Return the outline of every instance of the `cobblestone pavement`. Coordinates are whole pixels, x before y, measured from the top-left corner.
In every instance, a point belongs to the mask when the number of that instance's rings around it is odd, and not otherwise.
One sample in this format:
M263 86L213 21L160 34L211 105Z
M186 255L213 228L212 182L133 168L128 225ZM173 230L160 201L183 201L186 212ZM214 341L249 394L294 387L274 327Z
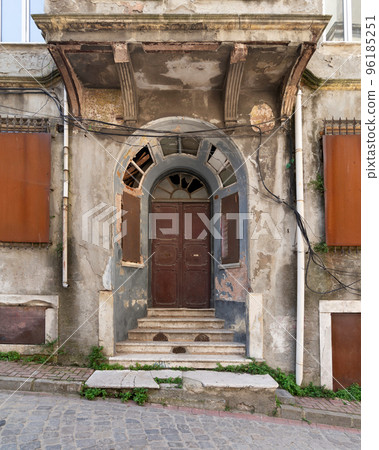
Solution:
M16 393L9 399L10 392L0 391L0 450L13 449L30 450L39 448L52 450L59 449L163 449L195 448L212 449L319 449L360 449L360 433L354 430L340 429L326 426L292 422L279 419L236 414L198 411L196 415L188 410L150 406L139 407L132 403L124 404L115 400L102 400L90 401L76 397L68 397L50 394Z
M93 370L88 368L81 368L70 366L60 366L45 364L44 365L9 361L0 361L0 376L33 378L54 380L77 381L86 381L93 372Z

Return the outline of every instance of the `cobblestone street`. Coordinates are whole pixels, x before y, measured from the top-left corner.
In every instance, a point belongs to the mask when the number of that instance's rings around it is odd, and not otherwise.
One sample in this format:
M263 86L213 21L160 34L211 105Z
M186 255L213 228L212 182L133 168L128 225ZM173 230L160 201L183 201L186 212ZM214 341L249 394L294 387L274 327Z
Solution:
M16 393L10 398L11 392L0 391L0 449L80 449L84 448L113 449L173 449L177 448L230 449L271 449L275 448L308 449L360 449L360 433L354 430L292 422L273 418L265 418L227 413L203 412L194 413L188 410L158 407L150 405L139 407L132 403L124 404L115 400L102 400L90 401L77 397L48 394Z

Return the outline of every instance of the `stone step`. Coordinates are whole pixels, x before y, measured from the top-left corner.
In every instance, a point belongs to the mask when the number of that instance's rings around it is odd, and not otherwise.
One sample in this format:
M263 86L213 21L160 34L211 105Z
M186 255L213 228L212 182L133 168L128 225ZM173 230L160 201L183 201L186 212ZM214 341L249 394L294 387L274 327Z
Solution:
M175 329L137 328L128 332L128 341L149 341L160 342L164 341L173 342L232 342L234 337L234 332L230 330L220 329Z
M240 374L201 370L186 371L166 369L162 370L128 370L96 371L86 380L86 385L91 388L105 389L111 392L128 390L136 388L147 388L149 402L178 406L184 406L188 408L202 408L210 410L229 410L272 415L276 405L275 394L278 384L268 375L260 375ZM182 388L163 382L168 378L180 378L182 382ZM117 362L123 362L120 358Z
M183 367L203 369L216 368L219 362L223 366L230 365L248 364L251 360L239 355L199 355L183 354L142 353L138 354L117 354L116 356L108 357L109 363L113 364L117 363L120 364L126 368L137 363L141 365L152 365L157 364L167 368L174 367Z
M161 342L157 341L153 342L142 342L124 341L116 343L116 352L126 354L145 353L190 354L227 355L225 354L240 355L245 355L246 352L244 344L232 342L181 342Z
M215 317L215 308L203 309L181 308L148 308L147 313L147 317L168 317L166 318L181 317L187 318L194 317L203 317L201 318L210 317Z
M210 318L184 318L180 317L176 318L154 317L152 318L148 317L146 318L138 319L138 328L173 329L208 329L212 328L219 329L223 328L224 324L224 320L220 319Z

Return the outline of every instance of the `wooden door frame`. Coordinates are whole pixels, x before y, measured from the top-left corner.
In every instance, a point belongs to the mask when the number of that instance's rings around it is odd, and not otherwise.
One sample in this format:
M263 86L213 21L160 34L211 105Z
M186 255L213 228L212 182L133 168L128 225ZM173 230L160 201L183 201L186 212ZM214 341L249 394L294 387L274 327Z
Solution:
M331 313L361 313L361 301L345 300L320 300L319 305L319 315L320 337L320 371L321 385L325 385L329 389L333 389L332 343L331 330Z
M148 250L149 254L148 275L149 307L153 307L152 282L152 260L151 256L152 252L152 239L148 238ZM209 273L210 281L210 289L209 308L214 307L214 265L211 260ZM186 200L178 201L181 203L207 203L207 201L203 199L202 200ZM210 234L210 251L213 255L214 243L214 239L212 234ZM160 199L155 202L164 203L172 203L179 202L176 200L162 200ZM211 198L208 202L210 206L210 217L214 216L213 215L213 202ZM150 197L149 204L149 208L148 212L151 213L152 209L152 205L155 200ZM202 180L207 188L208 189L207 183ZM148 236L150 236L150 228L148 231ZM160 179L161 179L168 174L164 174ZM157 179L157 184L159 181Z

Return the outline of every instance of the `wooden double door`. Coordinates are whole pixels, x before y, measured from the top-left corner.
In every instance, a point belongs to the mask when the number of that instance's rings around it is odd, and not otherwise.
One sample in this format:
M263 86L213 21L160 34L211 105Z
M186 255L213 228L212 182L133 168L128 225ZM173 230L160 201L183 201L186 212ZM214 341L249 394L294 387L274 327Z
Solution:
M211 275L210 248L210 233L207 227L207 221L210 217L210 202L188 202L182 201L180 202L152 202L150 221L150 230L152 241L151 249L152 253L152 290L153 307L192 308L208 308L210 299L210 279Z

